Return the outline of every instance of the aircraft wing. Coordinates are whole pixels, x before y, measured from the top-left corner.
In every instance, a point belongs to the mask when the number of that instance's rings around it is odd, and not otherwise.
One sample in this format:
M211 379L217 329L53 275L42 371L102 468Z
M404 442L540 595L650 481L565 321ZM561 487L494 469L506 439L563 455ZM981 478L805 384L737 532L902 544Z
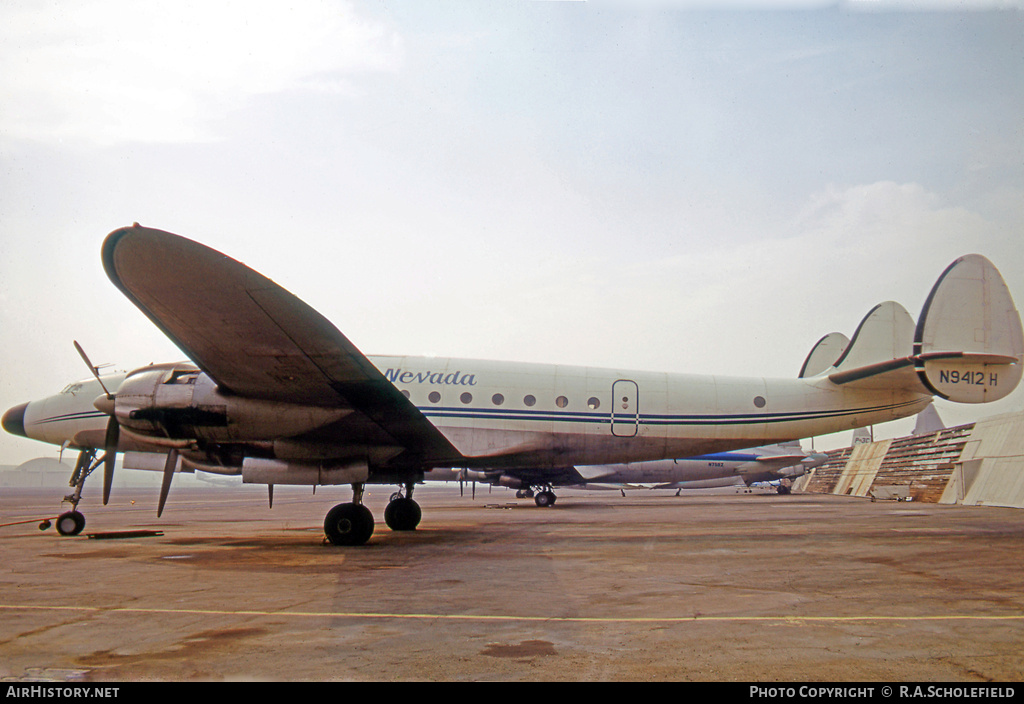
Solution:
M338 442L356 441L396 445L430 460L456 459L460 455L448 441L333 324L300 299L261 274L215 250L173 234L136 225L111 232L102 245L103 264L110 280L224 391L246 397L308 405L353 409L355 413L342 425L328 430Z

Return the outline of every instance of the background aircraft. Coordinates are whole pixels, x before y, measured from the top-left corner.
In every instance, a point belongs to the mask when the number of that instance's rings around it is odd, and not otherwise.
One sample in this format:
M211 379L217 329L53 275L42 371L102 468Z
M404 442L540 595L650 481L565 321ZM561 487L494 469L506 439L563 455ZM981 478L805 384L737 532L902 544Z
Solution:
M1001 276L990 262L977 254L959 258L942 273L915 324L903 307L890 301L874 307L830 366L832 335L820 340L799 378L723 377L430 357L367 357L318 312L269 279L230 257L186 238L137 225L113 231L104 241L101 258L109 279L193 361L156 364L104 378L79 348L95 379L68 385L61 394L9 408L1 422L7 432L78 450L71 510L57 520L61 533L80 533L85 519L76 509L86 477L104 466L104 503L108 501L117 452L149 453L163 459L163 479L157 513L162 513L174 473L184 468L242 477L247 484L351 484L354 501L332 507L324 521L325 536L335 545L363 544L373 535L374 519L361 500L367 482L401 486L385 511L385 523L394 530L414 530L422 514L411 493L426 471L446 467L514 471L642 462L700 455L812 436L914 415L938 395L956 402L981 403L1003 398L1019 385L1024 348L1020 318Z
M804 453L798 441L756 448L708 454L702 456L633 463L577 466L558 470L498 470L438 469L425 474L427 481L453 481L477 483L517 489L517 498L534 498L538 506L552 506L556 500L555 487L575 487L593 489L645 488L650 489L697 489L740 485L749 486L755 483L794 479L826 461L827 455L819 453ZM779 493L788 493L781 483Z

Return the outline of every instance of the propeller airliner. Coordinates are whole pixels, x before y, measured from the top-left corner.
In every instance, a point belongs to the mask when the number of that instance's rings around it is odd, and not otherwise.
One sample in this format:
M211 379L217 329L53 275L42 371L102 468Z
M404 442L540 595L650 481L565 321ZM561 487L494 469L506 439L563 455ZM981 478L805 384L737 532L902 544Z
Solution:
M331 507L324 520L325 537L335 545L360 545L370 539L376 522L361 500L367 483L399 486L383 515L391 530L415 530L422 516L412 490L432 468L559 471L567 467L653 461L747 448L856 428L917 414L936 396L963 403L982 403L1006 397L1020 382L1024 349L1020 317L999 271L983 256L967 255L950 264L933 288L916 323L901 305L888 301L871 310L847 344L844 336L827 335L812 349L799 378L725 377L432 357L366 356L321 314L268 278L220 252L180 236L136 224L110 233L102 244L102 263L109 278L191 361L148 365L123 374L103 375L78 348L94 376L50 397L17 405L3 413L2 426L7 432L78 451L69 510L56 521L61 534L80 534L86 521L77 509L85 479L102 465L104 472L103 504L108 502L117 453L124 453L122 466L163 470L158 515L163 511L174 472L192 471L241 476L244 482L274 485L352 485L354 500Z
M601 490L648 489L678 489L701 489L739 486L748 487L756 483L778 482L778 493L788 495L792 481L828 460L828 455L814 452L806 453L795 441L763 447L712 453L696 457L667 459L642 462L569 467L562 470L453 470L432 470L425 475L426 480L469 482L476 483L516 489L516 498L533 498L539 507L553 506L557 498L552 487L559 486Z

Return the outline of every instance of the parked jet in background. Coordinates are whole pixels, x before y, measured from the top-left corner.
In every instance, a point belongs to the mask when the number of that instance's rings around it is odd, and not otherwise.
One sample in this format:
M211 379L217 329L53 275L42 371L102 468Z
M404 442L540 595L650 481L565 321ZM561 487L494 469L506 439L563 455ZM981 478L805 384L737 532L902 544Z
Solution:
M158 514L162 512L174 473L183 469L242 476L243 482L269 484L351 484L354 500L331 508L323 525L332 544L364 544L374 531L374 518L361 502L366 483L395 484L402 487L383 515L392 530L411 530L419 524L420 508L410 495L427 470L448 467L500 470L559 468L641 462L714 453L830 433L917 414L936 395L958 402L981 403L1005 397L1019 385L1024 348L1020 317L999 272L986 258L970 254L951 263L932 290L916 325L903 307L890 301L871 310L839 357L825 369L816 364L800 378L782 379L662 373L428 357L367 357L318 312L272 281L228 256L183 237L136 225L111 232L102 245L102 262L111 281L193 361L144 366L125 375L101 377L82 351L95 379L68 386L63 393L9 408L1 420L6 431L79 451L70 510L57 521L62 533L80 533L85 523L77 508L86 476L104 466L104 504L109 496L116 453L133 451L161 458L164 467Z
M660 460L644 462L581 466L541 472L536 470L433 470L425 476L427 480L471 482L517 489L517 498L533 498L539 507L551 506L556 502L555 487L574 487L590 489L613 489L634 488L657 489L697 489L734 486L749 486L755 483L794 479L826 461L828 456L820 453L804 453L799 441L751 449L714 453L695 457ZM784 485L780 483L780 493L787 493Z
M654 485L655 489L695 489L742 485L747 487L759 483L777 482L777 492L788 495L792 481L827 461L828 454L814 452L804 453L799 443L775 445L744 451L722 453L684 460L673 460L675 464L684 468L683 476L691 477ZM724 472L716 477L716 469Z

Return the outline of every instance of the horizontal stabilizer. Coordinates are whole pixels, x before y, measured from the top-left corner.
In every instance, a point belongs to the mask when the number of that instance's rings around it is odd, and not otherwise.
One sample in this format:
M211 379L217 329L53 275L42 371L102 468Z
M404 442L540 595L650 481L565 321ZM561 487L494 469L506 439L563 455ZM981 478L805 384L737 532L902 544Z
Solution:
M828 375L828 379L836 384L849 384L855 382L866 388L903 388L929 394L913 373L913 362L911 358L913 347L914 322L904 307L897 303L890 301L875 306L861 322L852 338Z
M807 459L807 454L802 454L784 455L764 455L757 458L755 462L765 465L776 465L787 466L801 462Z
M983 354L958 353L934 353L930 355L914 355L831 373L828 377L833 383L841 385L870 379L877 385L881 383L899 388L913 388L920 387L921 393L933 393L945 398L961 402L971 402L943 394L930 388L924 384L919 374L920 369L928 363L944 362L946 371L940 373L940 378L944 380L951 373L956 380L952 383L973 383L968 376L958 378L962 375L971 375L981 368L1013 366L1017 358L1013 357ZM975 377L974 381L981 385L980 377ZM994 397L975 402L996 400Z

